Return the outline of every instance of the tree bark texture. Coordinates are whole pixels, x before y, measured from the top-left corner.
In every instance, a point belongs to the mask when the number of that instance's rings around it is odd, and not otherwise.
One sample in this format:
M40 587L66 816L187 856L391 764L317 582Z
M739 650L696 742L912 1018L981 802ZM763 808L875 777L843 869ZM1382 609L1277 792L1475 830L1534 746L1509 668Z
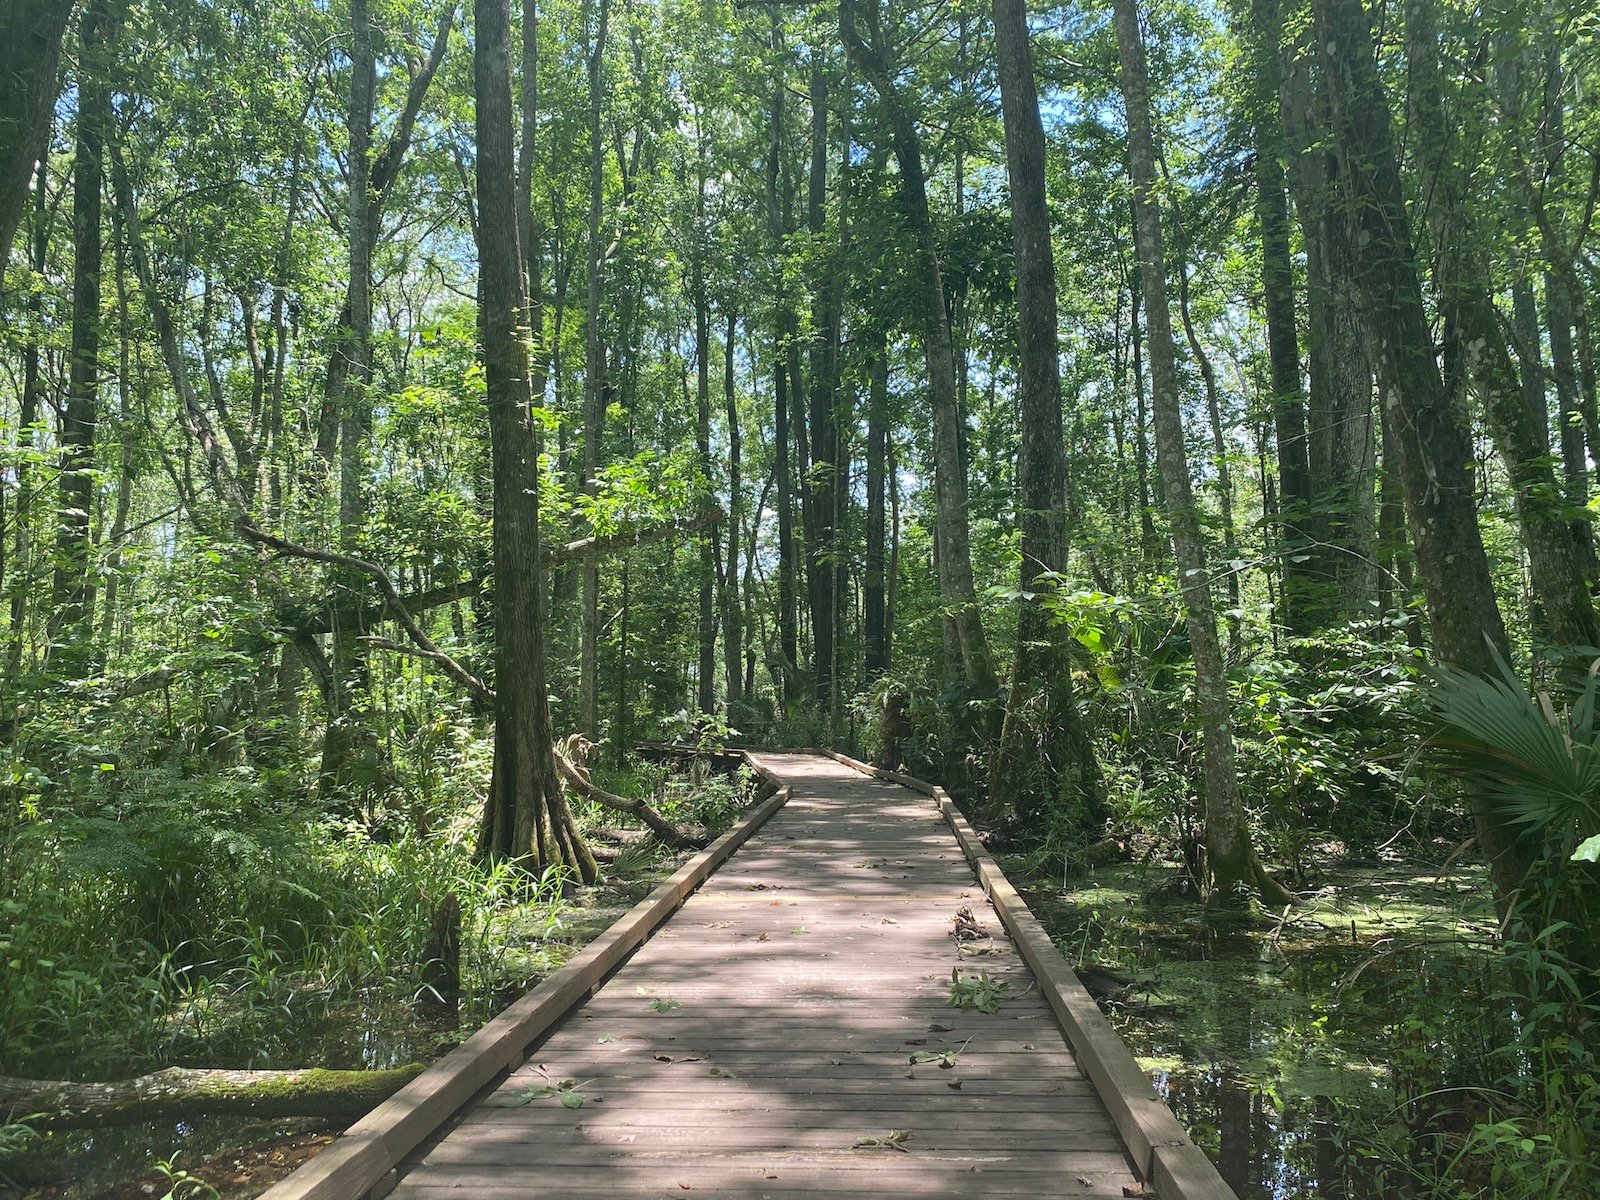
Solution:
M493 553L497 611L495 657L495 748L490 793L479 838L480 854L522 862L535 872L559 863L587 882L595 877L596 865L573 824L558 782L546 685L543 578L540 567L538 443L531 420L527 347L519 331L525 318L522 257L519 250L510 71L508 0L480 0L475 11L474 81L476 96L477 183L480 289L480 324L491 447L494 510Z
M1565 490L1557 481L1549 458L1548 425L1541 398L1539 414L1530 411L1494 305L1488 261L1482 252L1488 232L1472 211L1467 185L1450 153L1457 140L1447 119L1438 59L1438 33L1428 0L1409 0L1406 9L1406 35L1416 147L1426 178L1440 308L1443 315L1446 402L1459 409L1468 386L1478 390L1512 484L1514 501L1528 554L1536 609L1551 640L1563 646L1593 646L1597 639L1594 609L1566 509Z
M1315 558L1308 543L1318 523L1313 515L1306 432L1306 404L1298 345L1285 173L1283 132L1279 116L1280 62L1277 43L1280 24L1278 0L1252 0L1252 37L1247 40L1252 90L1250 113L1255 141L1254 176L1257 222L1261 245L1261 273L1271 388L1271 405L1279 479L1278 523L1282 621L1292 634L1305 635L1316 626L1318 580L1314 568Z
M103 260L103 210L105 141L112 118L106 59L110 21L105 0L95 0L83 17L78 78L78 106L73 178L73 278L72 321L67 398L60 429L61 461L58 493L60 509L50 623L52 655L60 669L77 676L87 671L92 660L93 558L91 515L95 507L94 475L97 431L100 421L100 357Z
M876 1L840 0L841 34L854 62L877 93L888 121L906 219L916 245L916 289L919 297L933 427L936 517L939 530L938 570L941 595L956 625L964 680L973 695L989 697L997 691L997 679L977 597L971 563L967 481L960 445L962 420L958 405L954 350L937 235L927 197L920 137L884 45Z
M57 91L57 69L63 36L74 7L74 0L0 0L0 29L7 31L0 41L0 276L4 270L26 203L37 162L43 158Z
M1093 841L1105 821L1103 776L1075 700L1069 639L1053 620L1044 599L1067 570L1069 547L1066 520L1066 468L1057 323L1057 292L1046 189L1046 150L1030 51L1025 0L994 0L993 13L1010 188L1018 318L1019 406L1017 493L1022 556L1015 661L996 762L990 773L990 799L998 808L1018 814L1036 828L1070 822Z
M1194 663L1203 745L1205 847L1212 902L1225 906L1237 903L1240 888L1254 888L1281 904L1287 895L1265 872L1252 847L1239 794L1229 692L1212 600L1206 549L1190 481L1167 288L1162 222L1155 196L1157 154L1152 127L1143 42L1135 0L1114 0L1114 18L1127 116L1129 169L1134 191L1135 230L1148 341L1152 412L1158 461Z
M1341 181L1361 245L1352 252L1366 306L1367 326L1384 382L1384 415L1404 496L1407 520L1416 554L1416 573L1424 592L1436 658L1445 663L1475 673L1493 672L1495 654L1507 655L1508 645L1478 525L1472 476L1473 453L1466 422L1448 398L1435 357L1400 176L1398 152L1384 89L1375 67L1373 30L1360 0L1313 0L1323 77L1330 101L1334 135L1341 154ZM1470 801L1481 850L1488 861L1502 905L1519 889L1531 860L1484 793L1474 788Z
M606 355L602 336L601 311L604 290L602 230L604 190L604 138L602 124L604 97L604 56L609 24L609 0L590 0L584 5L585 27L592 33L586 66L588 87L589 183L586 271L586 345L583 432L583 474L585 494L592 500L598 495L598 471L604 428ZM578 721L580 731L595 741L599 738L598 645L600 627L598 563L589 560L583 564Z

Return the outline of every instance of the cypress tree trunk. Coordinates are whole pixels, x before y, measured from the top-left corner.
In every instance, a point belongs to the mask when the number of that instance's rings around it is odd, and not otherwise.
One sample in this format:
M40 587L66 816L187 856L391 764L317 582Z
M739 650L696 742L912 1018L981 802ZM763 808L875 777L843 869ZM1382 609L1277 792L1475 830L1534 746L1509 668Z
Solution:
M704 264L707 231L705 224L705 169L702 148L697 183L696 245L691 248L691 288L695 317L696 374L696 445L707 498L711 496L710 398L709 355L711 351L709 305L707 297ZM699 580L697 642L698 647L696 704L703 715L713 714L715 706L717 612L715 605L716 572L711 532L699 537Z
M887 480L888 439L888 368L886 336L881 329L875 329L868 355L870 366L866 460L866 531L864 601L865 675L869 682L880 678L888 669L886 569L886 536L885 487Z
M1334 190L1336 162L1323 142L1327 122L1325 100L1317 95L1304 53L1298 54L1282 88L1284 120L1290 144L1289 183L1295 199L1305 249L1307 350L1309 362L1309 428L1307 444L1311 496L1319 515L1315 526L1320 545L1310 552L1327 587L1317 615L1325 622L1367 613L1369 602L1377 599L1378 582L1372 565L1377 535L1374 491L1376 442L1372 367L1349 247L1350 214Z
M991 803L1032 823L1071 821L1092 840L1104 824L1104 787L1100 768L1077 708L1068 639L1042 600L1068 564L1065 445L1062 426L1056 282L1045 181L1045 143L1030 53L1025 0L994 0L993 11L1011 199L1013 245L1016 266L1020 413L1017 482L1022 555L1015 662L997 757L989 778Z
M1257 888L1275 904L1292 898L1264 870L1251 844L1237 785L1237 770L1228 687L1210 590L1211 582L1205 546L1190 481L1168 298L1161 218L1154 194L1157 154L1152 130L1143 44L1135 0L1114 0L1114 17L1127 115L1130 174L1134 189L1135 230L1149 343L1156 449L1193 656L1203 741L1204 783L1204 832L1211 903L1224 907L1238 902L1240 888Z
M1488 264L1481 250L1487 233L1469 212L1466 183L1450 150L1456 143L1446 118L1437 54L1438 34L1429 0L1407 0L1406 38L1417 149L1427 174L1440 310L1444 316L1445 401L1459 406L1469 383L1480 391L1498 451L1508 471L1533 580L1535 605L1554 643L1589 647L1597 641L1594 608L1565 509L1564 489L1557 484L1549 458L1548 429L1541 399L1538 417L1529 409L1494 306Z
M775 428L774 443L778 542L779 642L778 687L782 710L787 712L798 697L798 625L793 524L793 492L789 403L792 378L790 368L792 344L788 335L791 322L787 312L788 301L782 281L778 281L773 335ZM785 80L781 64L775 61L765 182L769 241L775 254L781 252L785 231L780 195L780 178L783 143ZM776 58L782 48L779 19L775 9L772 21L772 50Z
M597 473L604 425L606 356L601 331L602 275L602 231L604 168L602 117L604 94L604 55L608 30L609 0L586 0L584 26L592 32L586 65L588 86L589 186L586 269L586 344L583 434L583 474L585 494L592 500L598 493ZM582 595L578 724L580 732L596 742L599 736L598 696L599 580L597 559L589 557L581 567Z
M0 27L6 34L0 41L0 159L0 278L4 271L27 198L36 163L43 159L57 92L57 67L64 32L74 7L74 0L0 0Z
M485 373L485 398L490 430L494 508L493 549L497 610L517 617L498 621L495 630L495 752L489 799L480 831L479 851L482 856L518 860L535 872L561 863L586 882L595 878L596 864L576 832L563 799L553 757L553 737L546 688L543 581L540 568L538 442L531 419L527 349L519 330L526 316L512 140L508 0L479 0L475 10L474 82L476 94L477 176L480 325Z
M81 676L92 663L93 606L91 513L93 509L96 434L100 418L99 375L103 249L102 226L105 139L111 123L110 95L101 58L107 39L109 19L105 3L98 0L85 13L81 35L82 49L78 77L78 108L73 180L73 286L68 388L60 429L59 525L56 542L50 635L51 658L71 677Z
M1448 397L1437 367L1408 221L1387 99L1375 67L1373 33L1360 0L1314 0L1314 13L1335 138L1341 153L1343 186L1361 239L1359 252L1353 252L1367 312L1367 324L1384 382L1384 418L1399 477L1438 660L1480 674L1494 670L1494 653L1507 654L1508 647L1479 530L1471 470L1473 456L1468 429ZM1473 790L1469 798L1481 850L1489 862L1499 902L1504 907L1522 883L1532 860L1482 791Z
M358 554L365 518L366 445L370 415L372 296L371 282L375 208L371 191L372 131L376 71L372 41L373 27L367 0L351 0L351 77L347 116L349 193L346 214L349 251L345 320L335 332L345 340L339 359L337 410L340 548L347 554ZM368 791L380 775L380 752L376 735L355 707L354 698L366 694L372 685L367 655L359 640L367 631L362 622L337 621L332 636L333 705L328 714L321 770L324 789Z
M1588 500L1588 472L1584 416L1573 338L1574 316L1573 294L1559 271L1547 266L1544 272L1545 303L1553 370L1559 404L1559 435L1568 503L1574 511L1581 511ZM1552 36L1545 54L1543 124L1548 149L1544 157L1546 188L1558 193L1564 172L1565 124L1560 45ZM1600 577L1592 526L1586 519L1573 519L1573 533L1587 578Z
M1248 61L1253 88L1250 113L1254 135L1254 178L1257 222L1261 244L1261 273L1271 387L1271 408L1278 463L1281 611L1283 625L1294 635L1305 636L1322 623L1325 609L1308 540L1316 534L1308 459L1305 401L1298 344L1284 163L1284 141L1279 114L1281 67L1277 44L1281 22L1277 0L1251 0L1252 24Z
M743 676L743 649L744 615L740 584L740 541L743 516L742 478L741 473L742 441L736 389L735 356L737 317L730 311L726 317L723 351L723 396L729 443L728 477L729 481L725 574L721 592L725 682L729 723L736 726L742 718L738 712L744 701Z
M835 516L839 442L834 413L840 319L839 271L842 265L831 252L815 272L811 299L814 334L809 348L809 438L812 460L805 491L806 521L807 590L812 632L812 679L816 701L831 723L837 634L840 614L836 602ZM821 245L827 230L828 82L824 53L814 44L811 54L811 135L808 186L808 230L815 245Z
M970 556L967 482L960 445L962 423L958 405L954 350L937 237L926 193L920 139L904 97L894 81L894 68L886 57L875 0L861 13L855 0L840 0L841 34L853 60L877 93L887 113L906 220L916 245L917 289L923 325L922 335L933 420L936 510L939 533L938 572L942 599L953 610L965 683L973 694L985 698L996 693L997 680L976 594Z
M9 607L9 638L4 658L5 680L14 685L19 676L28 639L29 609L34 551L31 518L35 495L32 456L26 452L34 443L44 389L41 348L36 332L24 349L22 386L19 403L18 451L24 451L17 460L11 522L15 532L12 544L14 568L21 576L13 587ZM31 231L30 264L35 272L42 274L46 266L49 242L47 195L47 166L41 163L35 187L34 225ZM41 304L39 296L29 297L31 328L37 330Z

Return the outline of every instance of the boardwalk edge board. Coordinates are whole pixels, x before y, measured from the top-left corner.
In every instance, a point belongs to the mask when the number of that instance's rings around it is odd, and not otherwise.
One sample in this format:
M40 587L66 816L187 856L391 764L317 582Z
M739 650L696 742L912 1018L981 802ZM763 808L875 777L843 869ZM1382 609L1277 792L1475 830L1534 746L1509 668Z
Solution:
M488 1084L522 1064L528 1048L583 1000L638 947L724 862L790 798L786 786L742 816L731 828L683 865L613 925L549 977L351 1127L333 1145L262 1194L259 1200L354 1200L391 1191L403 1160L465 1107ZM765 780L777 781L749 754L745 759Z
M1153 1186L1161 1200L1238 1200L1235 1193L1158 1095L1131 1053L1021 897L944 789L907 775L875 767L832 750L815 750L867 776L896 783L933 798L1021 955L1034 974L1083 1069L1099 1093L1141 1178Z

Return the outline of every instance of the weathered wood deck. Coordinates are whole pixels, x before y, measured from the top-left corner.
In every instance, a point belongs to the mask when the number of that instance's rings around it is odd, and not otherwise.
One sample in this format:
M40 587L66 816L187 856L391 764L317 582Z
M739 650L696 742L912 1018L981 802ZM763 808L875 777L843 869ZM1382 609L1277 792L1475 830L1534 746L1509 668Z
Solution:
M949 804L817 754L759 754L751 761L785 785L790 797L596 993L567 1012L520 1065L372 1190L406 1200L470 1197L803 1197L821 1194L966 1197L1155 1195L1193 1200L1232 1196L1153 1094L1068 971L1039 933L1024 909ZM948 1004L952 969L1005 984L995 1014ZM965 911L981 931L960 941L952 934ZM421 1117L401 1096L399 1120ZM1076 1053L1062 1027L1075 1030Z

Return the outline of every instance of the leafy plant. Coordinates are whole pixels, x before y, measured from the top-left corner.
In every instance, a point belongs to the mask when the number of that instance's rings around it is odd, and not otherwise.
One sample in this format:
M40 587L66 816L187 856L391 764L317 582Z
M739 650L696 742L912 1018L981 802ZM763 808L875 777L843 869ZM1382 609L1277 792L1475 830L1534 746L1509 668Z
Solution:
M498 1106L508 1108L522 1107L538 1099L558 1098L563 1108L578 1109L584 1106L586 1098L580 1081L573 1079L561 1079L553 1084L533 1086L513 1093Z
M952 968L949 990L948 1005L959 1008L973 1008L985 1013L992 1014L998 1011L999 1004L1005 999L1009 986L1008 982L995 980L987 970L964 974L957 968Z

